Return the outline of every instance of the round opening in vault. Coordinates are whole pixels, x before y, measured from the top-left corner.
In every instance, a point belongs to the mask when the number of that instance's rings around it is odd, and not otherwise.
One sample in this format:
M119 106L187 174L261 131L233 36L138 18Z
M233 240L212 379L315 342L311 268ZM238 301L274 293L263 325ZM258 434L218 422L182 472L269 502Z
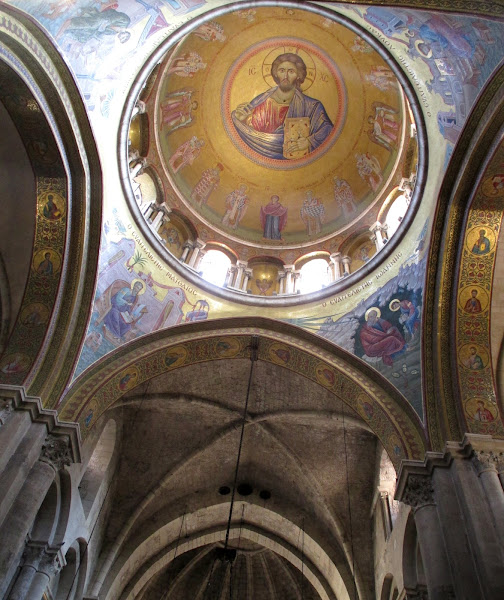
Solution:
M245 303L292 304L338 292L366 275L386 257L411 222L423 182L424 129L417 103L408 81L385 50L372 36L338 13L313 6L259 2L251 20L241 18L237 8L218 8L166 42L144 68L143 81L133 90L127 118L127 161L130 203L142 230L169 265L190 281L213 292ZM385 207L401 197L401 214L390 224Z

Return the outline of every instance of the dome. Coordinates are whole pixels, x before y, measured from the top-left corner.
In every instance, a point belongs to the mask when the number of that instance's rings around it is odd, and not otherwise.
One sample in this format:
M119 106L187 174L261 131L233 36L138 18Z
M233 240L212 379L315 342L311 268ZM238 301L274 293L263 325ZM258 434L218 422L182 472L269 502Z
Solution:
M260 296L287 296L301 292L300 268L313 258L326 260L329 285L365 266L388 242L386 208L402 195L404 208L395 220L400 224L409 206L418 171L417 128L408 96L389 57L365 34L336 14L331 19L315 11L263 5L252 11L232 10L196 26L177 43L170 46L146 82L130 126L128 161L137 205L155 236L185 270L200 273L199 264L207 250L221 250L232 263L223 285L232 291Z

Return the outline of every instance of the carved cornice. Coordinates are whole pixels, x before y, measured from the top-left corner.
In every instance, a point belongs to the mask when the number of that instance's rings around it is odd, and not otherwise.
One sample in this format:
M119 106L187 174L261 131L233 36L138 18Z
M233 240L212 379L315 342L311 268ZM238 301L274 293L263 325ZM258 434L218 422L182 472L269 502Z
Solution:
M494 471L500 473L504 471L504 440L500 439L496 439L489 435L477 434L466 434L463 440L460 444L447 443L447 448L454 456L458 454L461 458L470 458L479 475L487 471Z
M413 490L423 484L419 480L423 478L430 480L436 468L449 468L453 460L471 460L480 472L495 468L499 473L504 472L504 440L494 438L490 435L467 433L461 442L447 441L443 452L426 452L424 461L408 460L403 460L400 467L395 495L394 499L415 506L412 502L408 501L408 493L412 494L412 501L415 494L407 489L411 487L410 479L413 481Z
M413 506L414 495L418 492L414 492L415 488L424 485L421 480L426 478L430 481L433 472L435 468L446 468L450 466L453 458L450 451L440 452L430 452L426 452L424 461L407 460L403 460L399 471L396 491L394 499L404 502ZM411 488L407 495L408 500L404 499L409 488Z
M11 415L15 411L25 411L29 412L32 422L45 424L49 435L54 439L60 439L65 440L65 444L68 450L68 459L72 462L77 463L81 461L80 444L80 431L78 423L64 423L59 420L57 415L57 411L43 408L40 398L27 396L23 387L15 386L0 385L0 406L6 404L10 406L9 411Z

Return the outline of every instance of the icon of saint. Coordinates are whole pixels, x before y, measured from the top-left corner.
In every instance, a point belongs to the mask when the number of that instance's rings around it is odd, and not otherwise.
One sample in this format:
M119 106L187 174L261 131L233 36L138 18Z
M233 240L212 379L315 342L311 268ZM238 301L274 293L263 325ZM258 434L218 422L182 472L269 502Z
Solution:
M62 215L62 213L54 201L54 198L52 194L47 195L47 201L43 208L43 216L50 220L58 220Z
M333 124L329 118L322 102L304 94L300 88L306 77L307 69L303 60L299 55L292 53L285 53L278 56L272 63L271 74L277 85L252 99L249 103L240 104L231 114L234 125L242 140L253 150L268 158L283 160L303 157L318 148L327 138L333 129Z
M225 205L226 203L226 212L222 219L222 224L235 229L237 228L247 209L249 203L249 199L247 195L247 187L245 184L241 184L238 189L231 192L226 198Z
M37 268L37 273L39 274L48 276L53 274L54 270L53 262L51 260L51 253L47 251L44 255L44 260L40 262Z
M480 370L484 369L484 363L482 358L477 352L477 348L471 345L470 349L470 353L468 357L464 362L466 367L472 370Z
M478 255L483 255L487 254L490 250L490 241L486 235L486 229L481 229L479 233L479 237L474 244L472 249L472 253Z
M485 422L490 422L494 420L494 417L491 412L485 407L485 403L480 400L476 403L478 407L473 417L476 421Z
M471 292L471 296L465 304L464 309L467 312L474 314L481 313L482 311L481 301L477 298L478 291L474 288Z
M306 227L306 231L309 236L319 234L322 229L322 225L325 218L325 208L322 202L319 198L314 198L311 190L306 192L306 197L300 210L300 215L302 220Z
M288 208L281 205L278 195L273 195L269 203L260 209L260 217L261 225L263 228L263 236L265 239L282 240L281 233L287 222L287 216Z

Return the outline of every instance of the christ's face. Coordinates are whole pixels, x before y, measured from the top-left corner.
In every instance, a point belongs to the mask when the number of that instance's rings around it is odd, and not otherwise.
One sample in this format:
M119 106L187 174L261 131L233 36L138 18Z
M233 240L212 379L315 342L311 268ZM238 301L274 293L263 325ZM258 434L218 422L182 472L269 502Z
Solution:
M278 85L282 91L288 91L292 90L295 86L296 81L298 77L297 69L295 64L289 61L285 61L280 64L276 70L276 76L278 80Z

